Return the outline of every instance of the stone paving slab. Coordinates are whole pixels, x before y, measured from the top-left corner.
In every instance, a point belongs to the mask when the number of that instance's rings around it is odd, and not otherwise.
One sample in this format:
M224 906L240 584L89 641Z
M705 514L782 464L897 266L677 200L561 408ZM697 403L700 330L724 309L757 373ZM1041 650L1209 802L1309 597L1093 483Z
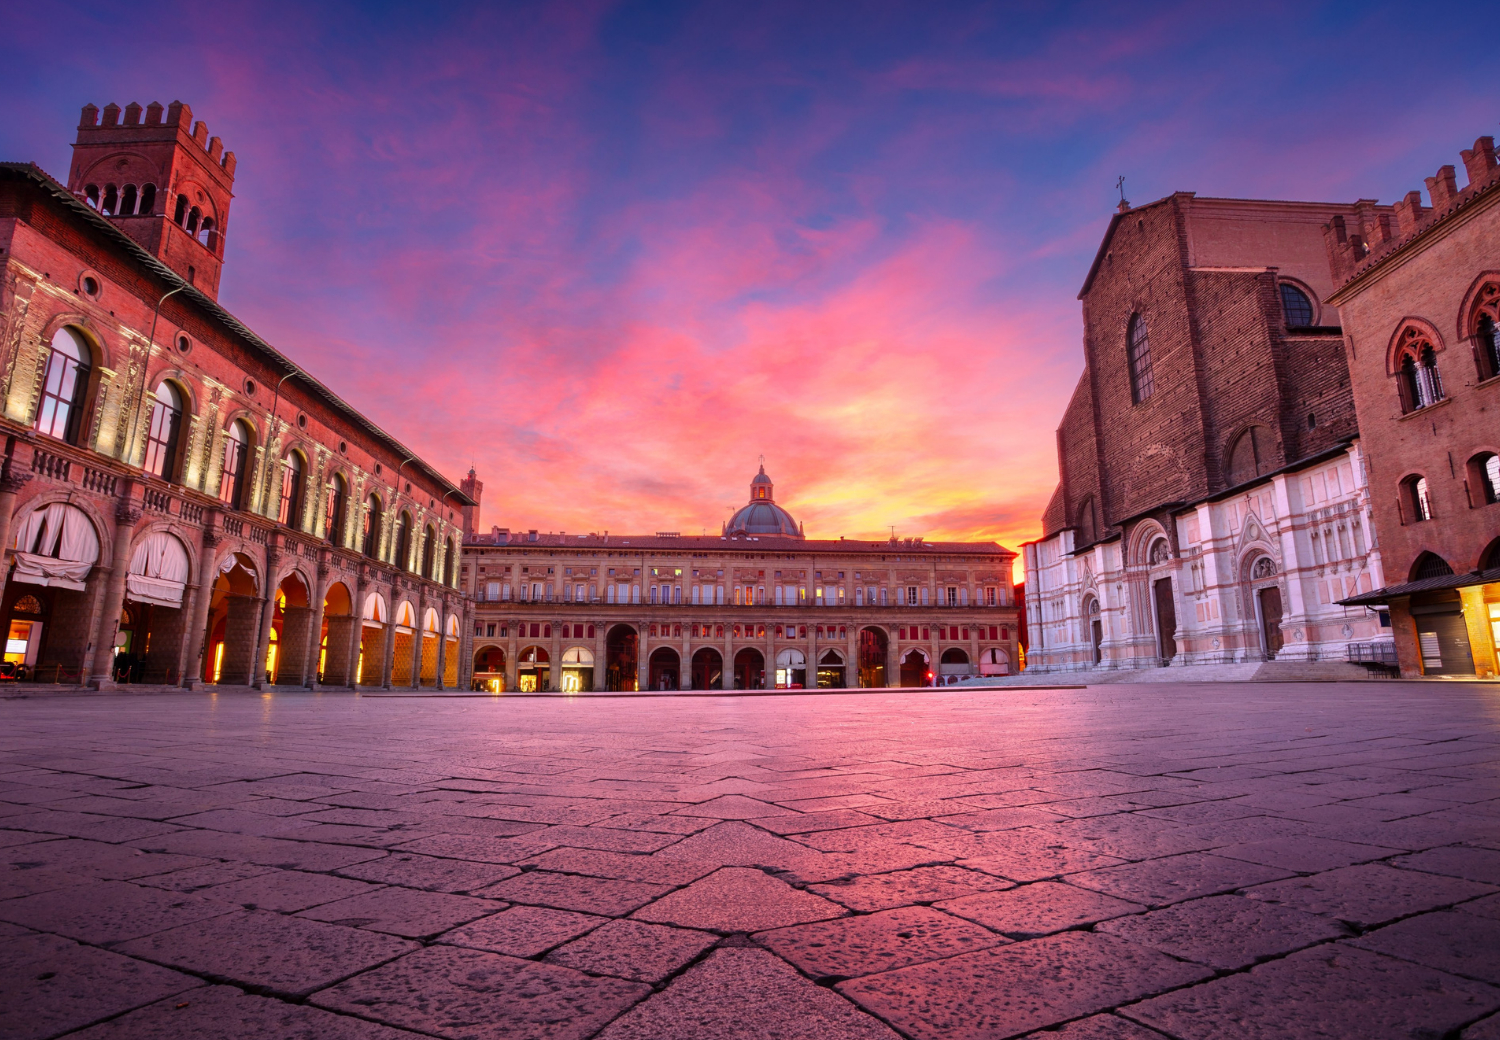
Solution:
M647 1000L601 1033L600 1040L764 1040L899 1040L893 1030L864 1014L829 990L812 984L783 962L761 950L723 948L678 978L672 986Z
M608 975L650 983L659 983L717 943L718 936L689 929L667 927L629 920L610 920L549 954L546 960L593 974Z
M1500 731L1488 686L1396 683L1200 685L654 699L370 698L325 690L0 699L0 966L0 1024L23 1003L22 1036L89 1029L92 1037L410 1036L705 1037L1018 1037L1102 1040L1331 1036L1497 1039L1500 896Z
M1016 1036L1211 977L1210 969L1181 962L1144 947L1110 936L1071 932L905 968L839 984L838 991L917 1040L972 1040Z
M1183 1040L1278 1040L1289 1037L1313 1037L1331 1040L1371 1040L1425 1036L1439 1037L1500 1007L1500 989L1338 943L1303 951L1244 972L1128 1006L1120 1013Z
M51 935L38 935L0 943L0 1036L8 1040L35 1040L55 1036L172 995L178 995L203 985L199 979L124 956L78 944Z
M927 907L904 907L885 911L767 931L755 935L754 940L818 981L843 980L1002 945L1008 941L977 925Z
M179 927L124 944L119 952L145 960L190 971L213 980L232 983L276 995L298 998L418 948L416 943L371 931L257 911L245 911Z
M157 1040L166 1036L179 1040L416 1040L418 1034L275 999L249 994L233 987L215 986L184 993L69 1036L75 1040Z
M456 947L434 946L416 952L318 994L312 1000L316 1005L454 1040L572 1040L586 1037L651 991L644 984L609 978L594 978L570 969Z
M978 923L1014 939L1034 938L1095 923L1126 914L1138 913L1146 908L1138 904L1056 882L1039 882L1004 891L983 893L944 901L934 905L940 910Z

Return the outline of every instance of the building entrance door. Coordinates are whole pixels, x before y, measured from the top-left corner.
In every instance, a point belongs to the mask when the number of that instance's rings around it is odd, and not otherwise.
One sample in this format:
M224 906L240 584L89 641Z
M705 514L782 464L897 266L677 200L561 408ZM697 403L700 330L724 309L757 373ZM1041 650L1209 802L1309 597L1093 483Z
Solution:
M1281 594L1278 586L1260 589L1257 593L1260 608L1264 649L1268 659L1273 659L1282 647L1284 642L1280 626L1283 612Z
M1175 639L1176 621L1171 577L1165 577L1155 581L1153 585L1156 614L1160 662L1165 666L1174 658L1177 650Z
M1103 636L1102 619L1094 618L1091 623L1092 663L1098 666L1102 661L1102 640Z

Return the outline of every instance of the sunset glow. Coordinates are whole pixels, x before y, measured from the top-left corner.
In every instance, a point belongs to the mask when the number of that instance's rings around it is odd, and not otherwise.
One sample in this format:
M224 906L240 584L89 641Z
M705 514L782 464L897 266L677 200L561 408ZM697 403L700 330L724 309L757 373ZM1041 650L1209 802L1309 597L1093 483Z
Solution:
M357 5L42 5L10 9L0 153L64 177L80 105L185 100L239 158L220 302L454 480L473 464L485 486L481 528L710 533L741 503L762 454L783 503L814 537L910 535L1017 543L1034 537L1056 478L1054 429L1082 365L1077 291L1118 196L1116 177L1136 204L1182 189L1218 196L1390 201L1417 186L1431 159L1495 129L1496 95L1490 62L1368 65L1392 41L1425 52L1448 30L1393 7L1276 5L1222 14L1202 5L1005 10L991 5L805 5L537 4L453 13Z

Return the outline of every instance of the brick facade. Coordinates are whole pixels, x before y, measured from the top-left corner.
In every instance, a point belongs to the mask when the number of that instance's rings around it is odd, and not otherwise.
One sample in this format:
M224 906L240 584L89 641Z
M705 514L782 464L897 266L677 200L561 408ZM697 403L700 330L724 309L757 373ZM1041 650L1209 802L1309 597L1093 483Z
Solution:
M1327 254L1338 288L1331 298L1341 310L1355 401L1369 458L1375 516L1391 586L1358 602L1389 605L1401 674L1497 675L1495 623L1500 622L1500 501L1486 460L1500 451L1500 376L1492 333L1486 335L1481 322L1500 317L1500 181L1492 138L1482 137L1460 156L1468 184L1460 190L1455 165L1444 166L1426 180L1430 206L1414 190L1388 212L1369 207L1326 228ZM1403 363L1409 356L1418 367L1428 347L1441 390L1423 400L1403 391ZM1427 516L1415 500L1416 481L1422 481Z
M1242 662L1272 657L1305 661L1343 658L1347 641L1373 635L1378 621L1370 610L1339 607L1331 600L1380 583L1351 390L1335 310L1323 302L1333 289L1323 250L1321 227L1337 214L1353 218L1357 206L1206 198L1180 193L1113 217L1081 293L1086 367L1057 431L1060 484L1043 517L1044 539L1025 547L1030 670L1055 671ZM1149 347L1149 377L1133 375L1130 336L1142 322ZM1310 315L1288 318L1282 286L1292 286L1311 307Z
M117 645L133 659L133 678L195 685L204 681L316 683L319 675L344 683L351 668L328 633L352 625L370 599L442 613L453 636L439 651L459 658L466 605L457 585L461 509L470 501L458 488L221 308L215 300L236 162L183 105L84 109L68 186L30 165L0 163L0 433L6 440L0 480L0 538L8 563L0 609L27 651L6 656L46 680L113 685Z

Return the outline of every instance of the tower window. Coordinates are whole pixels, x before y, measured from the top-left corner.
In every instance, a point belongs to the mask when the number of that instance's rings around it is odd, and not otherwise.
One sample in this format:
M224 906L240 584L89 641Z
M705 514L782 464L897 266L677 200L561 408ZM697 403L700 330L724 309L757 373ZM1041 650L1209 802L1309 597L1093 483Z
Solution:
M1145 319L1137 313L1131 317L1127 332L1129 367L1133 403L1141 403L1150 397L1154 391L1154 382L1149 342Z
M1410 522L1421 522L1431 520L1433 516L1430 500L1428 483L1423 476L1412 476L1402 482L1405 511L1410 518Z
M1441 376L1437 365L1435 348L1417 328L1407 328L1402 336L1401 357L1398 370L1398 385L1403 413L1408 413L1437 403L1444 398Z
M1286 325L1290 328L1313 326L1314 316L1311 300L1303 291L1294 285L1283 282L1279 287Z

